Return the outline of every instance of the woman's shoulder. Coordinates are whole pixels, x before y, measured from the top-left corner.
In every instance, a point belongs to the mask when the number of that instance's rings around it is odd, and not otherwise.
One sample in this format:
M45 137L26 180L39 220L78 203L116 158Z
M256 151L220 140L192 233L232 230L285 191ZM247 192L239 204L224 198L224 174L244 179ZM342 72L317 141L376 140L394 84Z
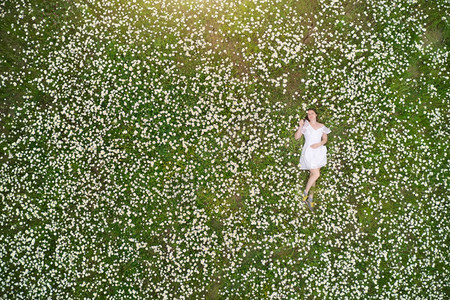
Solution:
M321 125L320 129L321 127L324 133L329 134L331 131L328 127L327 128L325 124L321 124Z

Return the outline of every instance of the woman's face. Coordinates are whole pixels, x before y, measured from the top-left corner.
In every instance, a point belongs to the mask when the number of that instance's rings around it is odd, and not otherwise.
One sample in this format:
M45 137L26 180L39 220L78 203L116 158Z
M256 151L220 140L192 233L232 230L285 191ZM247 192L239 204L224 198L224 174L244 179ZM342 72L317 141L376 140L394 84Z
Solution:
M308 110L307 112L308 118L310 121L315 120L316 120L316 118L317 114L312 110Z

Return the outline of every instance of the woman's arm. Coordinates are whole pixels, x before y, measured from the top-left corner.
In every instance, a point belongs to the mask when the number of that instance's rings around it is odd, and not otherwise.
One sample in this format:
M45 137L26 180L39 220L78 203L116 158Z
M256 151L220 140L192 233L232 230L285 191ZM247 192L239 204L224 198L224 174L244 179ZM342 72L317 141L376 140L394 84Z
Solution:
M295 139L297 140L301 138L302 134L302 130L303 126L300 126L297 130L295 134Z
M327 144L328 138L326 133L323 133L321 142L319 143L322 145L324 145L326 142Z
M327 134L323 133L321 142L313 144L310 147L314 149L315 149L323 145L327 142L328 138L327 139Z
M302 118L299 122L299 126L295 134L295 138L296 140L300 139L302 135L302 131L303 127L305 124L304 118L303 120Z

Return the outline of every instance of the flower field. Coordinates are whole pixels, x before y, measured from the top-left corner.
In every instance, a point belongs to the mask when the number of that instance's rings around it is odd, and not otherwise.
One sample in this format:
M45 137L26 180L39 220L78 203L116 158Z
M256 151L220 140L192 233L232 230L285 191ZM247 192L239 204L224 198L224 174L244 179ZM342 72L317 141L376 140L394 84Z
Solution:
M450 298L450 199L448 191L449 161L449 2L445 0L224 0L8 0L0 2L0 295L6 299L446 299ZM313 190L317 208L313 214L299 201L310 173L298 167L303 140L294 140L294 134L308 107L318 109L318 121L329 127L327 161Z

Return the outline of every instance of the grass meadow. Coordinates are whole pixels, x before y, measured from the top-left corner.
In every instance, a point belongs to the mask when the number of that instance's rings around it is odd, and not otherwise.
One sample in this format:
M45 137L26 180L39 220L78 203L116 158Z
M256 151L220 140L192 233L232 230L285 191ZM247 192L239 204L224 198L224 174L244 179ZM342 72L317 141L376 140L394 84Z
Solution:
M3 299L432 299L450 298L449 114L449 2L445 0L240 0L9 0L0 2L0 293ZM327 163L313 189L317 208L313 215L299 200L310 173L298 168L304 138L295 141L294 134L308 107L318 109L318 121L329 127Z

